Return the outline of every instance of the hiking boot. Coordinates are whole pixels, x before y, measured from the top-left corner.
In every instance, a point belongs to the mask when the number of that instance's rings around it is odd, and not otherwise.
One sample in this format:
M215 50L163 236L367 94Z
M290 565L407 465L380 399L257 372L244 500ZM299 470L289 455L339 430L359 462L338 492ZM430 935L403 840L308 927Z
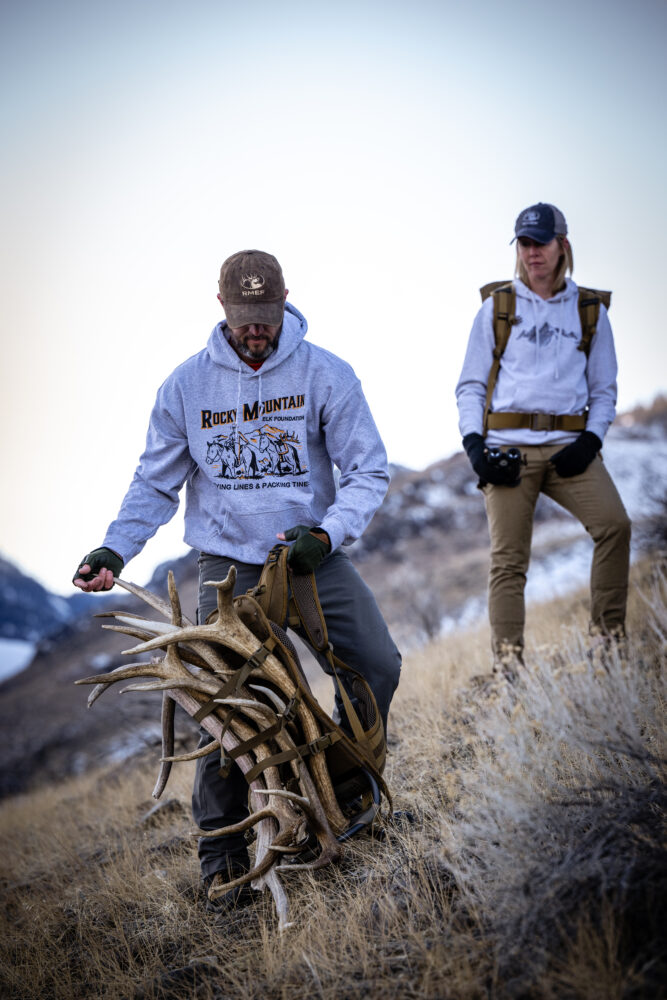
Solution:
M508 683L512 685L516 683L524 664L522 647L504 642L499 645L495 653L493 667L493 673L498 677L504 678Z
M589 648L586 652L586 657L594 667L602 667L607 673L615 654L622 664L626 664L628 656L627 639L624 629L620 627L607 634L591 628L591 640Z
M246 906L255 899L254 892L249 882L238 885L211 898L211 893L217 893L222 887L250 870L249 859L240 860L229 858L222 868L210 875L202 877L202 886L206 894L206 911L214 913L225 913Z

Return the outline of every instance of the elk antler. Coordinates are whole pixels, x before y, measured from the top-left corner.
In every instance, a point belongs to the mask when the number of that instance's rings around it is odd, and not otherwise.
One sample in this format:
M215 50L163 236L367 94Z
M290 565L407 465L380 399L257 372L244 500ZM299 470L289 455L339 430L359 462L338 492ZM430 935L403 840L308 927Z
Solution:
M272 635L261 640L244 623L235 609L233 594L236 572L232 565L225 581L205 584L217 589L217 618L208 624L195 625L183 616L173 574L169 572L169 603L130 582L115 581L162 614L168 621L155 621L120 612L107 612L103 617L113 616L119 624L102 626L140 639L139 644L123 652L130 657L151 653L151 660L130 663L105 674L83 678L75 683L95 685L88 700L89 707L114 682L144 678L122 690L163 690L161 769L153 793L156 798L163 792L173 762L193 759L221 748L223 755L231 754L248 779L252 812L243 823L213 831L200 831L200 835L214 837L256 827L255 865L250 872L208 892L212 899L249 880L255 888L268 887L274 898L281 930L289 926L287 900L278 873L286 868L280 862L285 854L296 855L297 863L288 865L290 870L319 867L337 861L343 850L337 838L348 824L336 799L323 750L325 742L319 721L303 699L295 681L273 650L276 642ZM174 757L173 723L175 702L199 722L213 738L213 743L194 753ZM284 789L278 762L288 762L299 793ZM307 848L312 851L313 837L320 848L314 860L299 864L297 856Z

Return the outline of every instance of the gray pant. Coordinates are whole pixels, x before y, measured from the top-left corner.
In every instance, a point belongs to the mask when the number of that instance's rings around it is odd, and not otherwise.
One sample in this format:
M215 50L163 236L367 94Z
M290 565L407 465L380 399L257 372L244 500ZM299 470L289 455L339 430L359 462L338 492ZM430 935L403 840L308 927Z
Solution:
M361 578L344 551L338 549L324 559L315 573L319 597L325 618L330 641L341 660L364 676L373 692L386 729L389 706L400 676L401 656L392 639L372 593ZM197 761L192 803L193 817L201 829L210 830L240 822L248 815L247 802L248 786L238 766L234 764L227 779L219 777L220 755L217 751ZM216 606L216 590L202 585L207 580L224 580L231 564L238 570L234 594L242 594L258 582L263 566L201 553L199 560L200 578L198 618L201 623ZM245 860L246 842L243 834L199 840L199 856L203 875L208 876L223 868L229 856ZM199 745L203 746L211 741L210 734L203 732ZM336 706L340 719L345 715L336 692Z

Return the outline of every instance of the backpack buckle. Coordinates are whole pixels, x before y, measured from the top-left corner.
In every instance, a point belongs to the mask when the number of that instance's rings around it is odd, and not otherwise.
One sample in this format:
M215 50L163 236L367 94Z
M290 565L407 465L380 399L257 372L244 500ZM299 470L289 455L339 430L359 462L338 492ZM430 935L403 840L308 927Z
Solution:
M308 752L312 754L325 750L332 744L332 734L329 732L324 734L307 744Z

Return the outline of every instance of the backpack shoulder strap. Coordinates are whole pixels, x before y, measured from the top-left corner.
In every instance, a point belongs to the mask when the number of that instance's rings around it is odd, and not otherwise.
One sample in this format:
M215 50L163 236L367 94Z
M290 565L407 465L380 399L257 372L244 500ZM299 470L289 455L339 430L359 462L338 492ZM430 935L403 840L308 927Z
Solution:
M494 311L493 320L494 338L495 342L492 363L487 381L487 387L483 419L483 432L485 436L488 429L488 416L502 356L510 336L512 326L517 322L515 314L516 292L512 282L495 282L487 284L479 290L483 301L491 295L493 296Z
M276 545L269 552L266 559L257 585L248 592L258 603L268 619L283 627L286 621L288 609L288 587L286 558L287 548L283 545Z
M586 288L579 285L578 292L578 309L581 323L582 335L578 348L583 351L588 358L590 350L592 339L596 331L599 314L599 310L601 301L609 309L611 301L612 292Z
M373 693L365 679L356 671L335 656L329 642L327 627L317 591L314 574L293 574L287 564L288 546L280 544L270 549L257 586L247 592L259 605L266 618L282 627L286 624L294 626L301 625L311 646L327 660L356 742L369 763L376 767L380 774L384 765L386 746L382 722ZM371 729L365 729L340 679L339 672L347 673L363 694L363 700L370 709L367 713Z

